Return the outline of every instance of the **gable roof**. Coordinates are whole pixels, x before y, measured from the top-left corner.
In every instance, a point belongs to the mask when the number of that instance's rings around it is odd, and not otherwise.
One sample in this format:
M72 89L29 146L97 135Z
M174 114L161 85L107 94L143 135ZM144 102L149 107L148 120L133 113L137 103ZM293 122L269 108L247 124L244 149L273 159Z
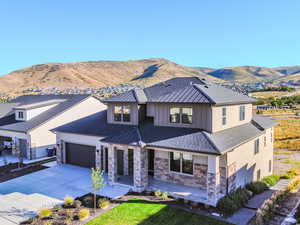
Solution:
M0 103L0 118L1 118L10 114L13 112L13 108L17 106L19 104L15 103Z
M149 102L156 103L200 103L217 105L228 104L235 104L250 103L255 102L255 99L249 97L243 94L236 92L232 90L196 77L182 77L171 79L141 90L133 90L124 93L104 100L104 102L116 102L145 103ZM142 96L142 100L135 96L138 91L138 96Z
M36 127L52 118L83 100L90 96L88 95L27 95L25 96L21 96L11 101L10 103L14 103L17 105L14 107L20 107L28 105L37 104L48 101L52 101L56 100L60 102L55 106L51 108L31 119L27 121L19 121L15 120L14 114L10 115L0 118L0 130L6 130L20 132L26 132Z
M210 133L200 129L185 128L171 127L155 126L151 123L144 123L138 126L130 125L109 124L106 117L107 113L106 110L59 127L52 130L55 132L74 133L74 134L89 135L98 137L101 142L138 146L156 147L170 149L178 149L183 151L210 154L221 155L248 141L253 139L265 132L265 129L261 127L262 121L259 122L254 120L249 123L214 133Z

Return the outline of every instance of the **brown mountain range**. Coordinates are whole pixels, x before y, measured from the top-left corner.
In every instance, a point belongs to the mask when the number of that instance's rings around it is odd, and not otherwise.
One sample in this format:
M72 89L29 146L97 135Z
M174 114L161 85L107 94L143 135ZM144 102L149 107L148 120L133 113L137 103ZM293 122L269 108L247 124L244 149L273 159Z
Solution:
M218 69L202 67L188 67L180 65L165 59L157 58L150 59L123 61L94 61L70 63L51 63L36 65L15 71L0 77L0 93L12 93L21 92L29 88L49 88L56 87L62 89L73 87L92 87L97 88L107 86L112 86L124 83L138 83L146 85L152 84L175 77L190 76L197 76L211 81L220 82L261 82L267 80L279 80L300 79L300 66L288 67L279 67L273 68L249 66L245 66L229 67Z

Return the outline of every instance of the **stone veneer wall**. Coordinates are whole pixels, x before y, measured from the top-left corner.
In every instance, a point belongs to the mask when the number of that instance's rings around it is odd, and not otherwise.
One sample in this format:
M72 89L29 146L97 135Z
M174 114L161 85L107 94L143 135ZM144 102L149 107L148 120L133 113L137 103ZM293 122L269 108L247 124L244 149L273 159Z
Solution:
M194 187L198 187L202 189L206 189L207 187L207 165L203 165L195 163L194 164L194 174L192 175L187 175L169 171L169 159L164 158L160 158L155 156L154 169L154 177L155 179L169 182L177 184L189 186Z
M236 162L234 162L228 166L228 192L234 191L236 188Z
M219 198L220 188L220 173L215 173L217 174L211 173L207 173L207 194L208 200L210 203L210 204L215 206L216 205Z
M226 168L224 167L220 167L219 172L220 170L220 193L225 194L226 194L227 181L226 174Z

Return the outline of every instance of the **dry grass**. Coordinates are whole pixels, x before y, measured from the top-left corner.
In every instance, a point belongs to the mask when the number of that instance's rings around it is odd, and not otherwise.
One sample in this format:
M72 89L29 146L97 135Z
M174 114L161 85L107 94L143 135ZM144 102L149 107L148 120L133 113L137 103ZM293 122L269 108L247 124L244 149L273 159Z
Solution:
M270 109L266 110L257 110L258 115L259 114L268 115L286 115L284 114L295 115L298 111L299 113L299 110L289 109Z
M273 97L278 98L282 97L295 95L295 93L294 92L282 91L263 91L261 92L253 92L252 95L253 97L260 98L268 98Z
M296 140L280 141L276 141L274 145L275 148L285 149L294 150L300 150L300 139L298 139Z
M277 119L278 124L275 128L275 141L293 139L300 138L300 120L296 119L297 120L291 119L287 119L283 120L281 119Z

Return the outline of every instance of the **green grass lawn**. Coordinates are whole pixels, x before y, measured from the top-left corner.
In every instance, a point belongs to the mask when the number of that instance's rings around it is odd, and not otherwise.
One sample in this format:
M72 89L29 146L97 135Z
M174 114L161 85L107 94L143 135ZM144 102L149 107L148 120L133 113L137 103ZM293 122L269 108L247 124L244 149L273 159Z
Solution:
M164 204L159 204L153 203L140 199L133 199L129 201L120 205L113 209L90 221L85 225L229 225L229 224L209 217L191 213L183 210L168 206Z

